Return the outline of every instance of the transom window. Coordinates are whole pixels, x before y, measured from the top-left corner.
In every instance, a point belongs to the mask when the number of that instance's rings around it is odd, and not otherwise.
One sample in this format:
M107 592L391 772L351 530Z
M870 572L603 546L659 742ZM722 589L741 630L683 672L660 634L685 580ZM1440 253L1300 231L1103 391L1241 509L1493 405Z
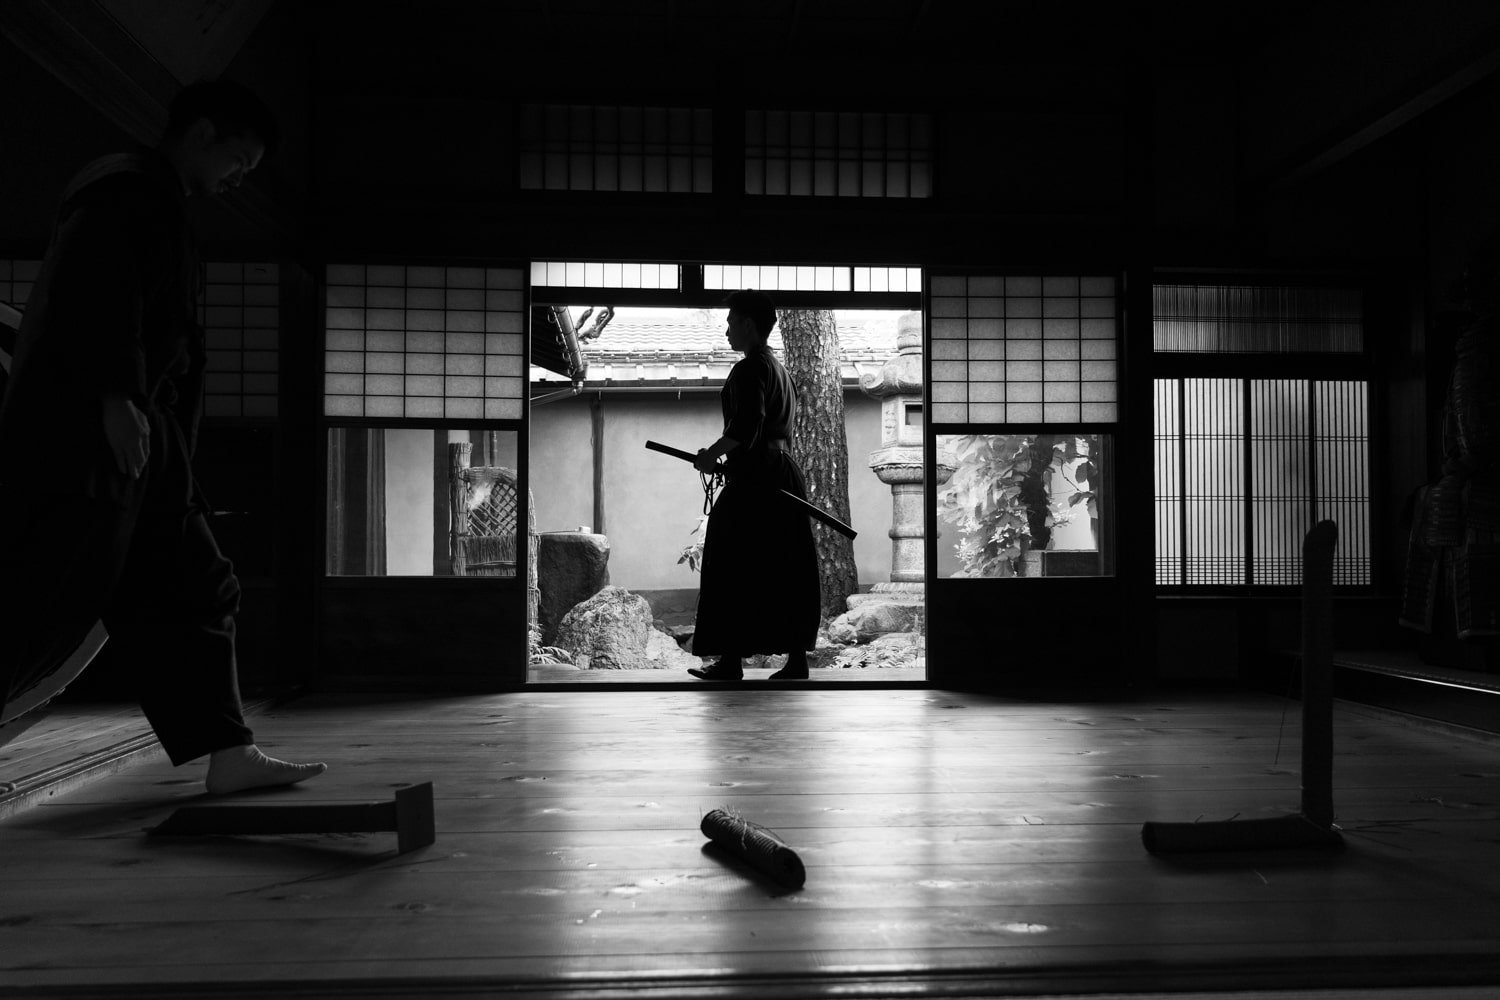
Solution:
M520 127L520 186L524 189L612 192L706 193L712 191L713 112L703 108L645 106L533 104L522 107Z
M703 287L709 290L750 288L768 291L835 291L920 293L922 283L921 269L906 267L766 265L749 264L712 264L703 266Z
M924 198L932 196L932 123L930 115L898 112L872 112L751 109L745 115L745 188L747 195Z

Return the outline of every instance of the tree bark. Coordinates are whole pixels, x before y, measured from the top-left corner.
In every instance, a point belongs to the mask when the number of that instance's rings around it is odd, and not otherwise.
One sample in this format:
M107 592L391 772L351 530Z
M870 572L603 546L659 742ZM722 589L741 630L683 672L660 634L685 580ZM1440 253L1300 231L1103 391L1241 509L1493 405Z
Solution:
M827 310L782 310L777 313L786 367L798 391L798 415L792 442L793 455L805 473L809 501L846 522L850 522L848 454L840 362L840 353L834 314ZM847 610L846 599L859 588L852 541L817 521L812 522L819 566L823 616L836 617Z

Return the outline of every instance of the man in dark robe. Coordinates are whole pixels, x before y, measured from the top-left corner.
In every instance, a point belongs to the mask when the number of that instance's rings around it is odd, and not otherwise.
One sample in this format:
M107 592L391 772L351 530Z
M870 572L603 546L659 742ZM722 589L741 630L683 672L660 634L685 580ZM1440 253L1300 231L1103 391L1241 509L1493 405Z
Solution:
M722 472L726 483L713 505L706 528L693 647L695 656L719 655L717 663L688 671L705 680L739 680L742 676L742 657L756 653L788 653L787 664L770 679L805 679L808 675L807 651L814 648L820 613L820 590L814 540L808 514L780 491L806 500L804 475L789 451L797 410L796 387L765 341L777 320L773 303L765 292L745 290L730 295L726 335L732 347L745 355L732 369L721 393L724 431L715 444L698 452L695 467L707 474Z
M0 413L0 567L9 603L0 671L0 703L29 690L65 661L98 619L109 631L112 665L131 671L143 711L175 765L209 754L208 791L216 793L297 782L324 771L323 764L292 764L263 755L244 721L236 673L234 619L240 596L238 580L214 541L191 466L202 407L205 337L195 318L199 270L187 209L188 196L212 196L240 183L278 138L274 120L254 94L224 80L190 85L174 100L164 137L156 149L107 157L86 166L65 189L48 250L25 311Z

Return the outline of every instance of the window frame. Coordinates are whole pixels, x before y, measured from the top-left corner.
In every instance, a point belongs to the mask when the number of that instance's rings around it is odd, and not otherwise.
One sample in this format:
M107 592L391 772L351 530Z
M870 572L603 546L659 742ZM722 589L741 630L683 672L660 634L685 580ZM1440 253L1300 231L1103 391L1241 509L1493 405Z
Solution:
M1146 346L1150 358L1152 455L1155 462L1157 381L1168 379L1242 379L1245 399L1249 399L1251 382L1259 380L1297 380L1305 382L1353 381L1365 384L1365 424L1369 438L1366 460L1370 537L1364 541L1370 564L1369 582L1361 584L1335 584L1337 593L1353 596L1377 594L1382 575L1374 530L1381 522L1378 461L1385 429L1379 418L1384 391L1371 343L1368 307L1373 298L1369 281L1356 275L1221 272L1217 271L1157 271L1152 274L1152 284L1339 287L1359 290L1362 303L1362 349L1356 352L1259 352L1237 351L1213 352L1158 351L1152 338ZM1227 597L1286 597L1300 593L1300 584L1254 583L1254 484L1248 473L1252 429L1245 411L1247 489L1243 498L1245 530L1242 583L1161 583L1157 565L1160 554L1159 539L1153 537L1151 582L1155 593L1162 597L1222 596ZM1313 510L1309 523L1316 519L1317 483L1311 485ZM1309 441L1316 440L1317 427L1311 427ZM1174 558L1186 561L1185 549ZM1158 522L1152 518L1153 536Z

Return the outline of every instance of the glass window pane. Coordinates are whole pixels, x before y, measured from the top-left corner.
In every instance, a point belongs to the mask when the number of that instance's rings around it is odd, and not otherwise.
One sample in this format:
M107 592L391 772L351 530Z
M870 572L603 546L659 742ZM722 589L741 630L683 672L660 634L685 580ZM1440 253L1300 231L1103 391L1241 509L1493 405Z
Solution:
M519 530L530 521L517 479L517 432L452 428L332 427L328 433L326 573L335 576L518 576ZM480 399L448 399L447 411L480 415ZM442 400L427 400L424 405L442 404Z
M1367 423L1367 383L1361 381L1190 379L1157 381L1155 388L1157 582L1163 584L1298 586L1302 580L1301 549L1305 533L1318 520L1329 518L1339 525L1340 540L1335 559L1335 583L1362 587L1370 584L1369 443Z
M938 435L938 462L954 470L934 493L943 537L939 540L937 575L944 578L996 578L1112 575L1113 562L1108 528L1112 478L1109 435L1066 432L1041 434Z

